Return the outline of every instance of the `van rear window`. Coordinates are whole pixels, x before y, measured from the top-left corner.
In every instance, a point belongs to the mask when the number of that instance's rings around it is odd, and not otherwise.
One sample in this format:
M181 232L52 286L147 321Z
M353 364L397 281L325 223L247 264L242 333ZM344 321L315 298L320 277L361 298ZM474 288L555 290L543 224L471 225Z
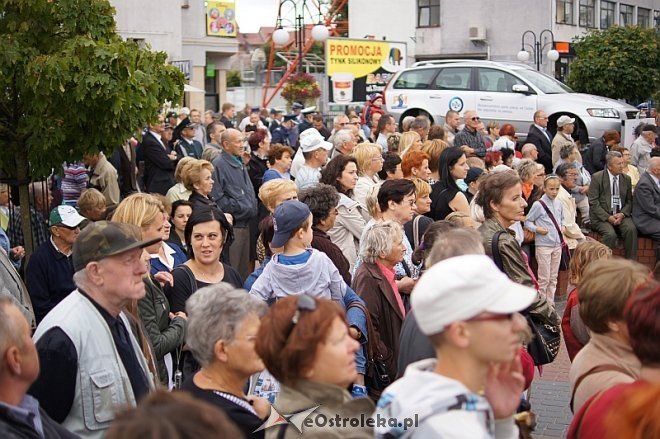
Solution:
M393 87L396 89L426 89L430 88L431 81L438 69L417 69L414 70L403 72L396 80Z

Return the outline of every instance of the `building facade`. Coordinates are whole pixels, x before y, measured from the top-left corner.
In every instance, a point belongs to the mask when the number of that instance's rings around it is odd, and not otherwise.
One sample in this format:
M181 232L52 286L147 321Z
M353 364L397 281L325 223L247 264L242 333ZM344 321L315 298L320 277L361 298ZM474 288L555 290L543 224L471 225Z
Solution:
M472 0L380 0L376 7L372 2L349 1L349 38L363 38L368 34L375 35L376 39L398 40L407 42L409 57L415 60L461 58L487 59L505 61L517 61L516 55L522 49L522 35L527 29L535 33L542 49L541 70L564 80L572 54L570 43L573 37L581 35L593 29L603 29L616 25L637 25L660 28L660 0L631 0L617 1L595 0L502 0L494 1ZM541 33L545 29L552 31L560 59L555 63L549 62L545 54L552 48L549 32ZM534 38L529 32L525 38L525 47L530 53ZM532 55L529 62L534 63Z
M181 0L110 0L116 11L115 17L118 32L124 39L132 39L149 46L154 50L167 52L168 61L180 67L186 75L188 84L205 92L185 92L185 105L191 108L218 110L219 105L226 100L226 72L230 67L230 59L238 50L238 43L235 37L220 36L212 35L207 29L207 17L212 10L214 2ZM224 11L226 16L235 18L235 11L231 13Z

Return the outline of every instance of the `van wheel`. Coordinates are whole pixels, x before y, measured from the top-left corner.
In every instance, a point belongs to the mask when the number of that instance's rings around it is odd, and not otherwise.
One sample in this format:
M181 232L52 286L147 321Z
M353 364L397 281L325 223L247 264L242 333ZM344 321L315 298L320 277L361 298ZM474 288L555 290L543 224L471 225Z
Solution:
M550 132L556 134L557 130L557 120L563 115L570 117L575 119L575 128L572 137L575 141L579 141L582 148L586 147L589 142L589 138L587 129L583 121L578 117L572 114L566 113L561 114L556 114L550 117L548 124L548 128Z
M427 112L423 110L415 109L411 109L402 114L399 121L399 125L401 123L405 117L410 116L416 117L419 116L424 116L428 118L431 124L433 124L434 120L432 116Z

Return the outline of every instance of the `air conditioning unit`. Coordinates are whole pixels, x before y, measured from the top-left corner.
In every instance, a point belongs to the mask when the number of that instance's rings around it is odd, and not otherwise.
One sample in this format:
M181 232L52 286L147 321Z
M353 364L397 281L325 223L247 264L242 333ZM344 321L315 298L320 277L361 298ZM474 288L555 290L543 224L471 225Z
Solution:
M472 41L485 41L486 39L486 30L484 26L471 26L473 27L469 27L469 39Z

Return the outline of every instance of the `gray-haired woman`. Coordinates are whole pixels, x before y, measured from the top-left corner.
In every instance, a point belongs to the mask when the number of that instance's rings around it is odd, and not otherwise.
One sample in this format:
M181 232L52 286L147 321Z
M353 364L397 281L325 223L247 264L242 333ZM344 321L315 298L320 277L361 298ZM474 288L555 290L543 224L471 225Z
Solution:
M389 376L393 378L397 375L396 360L398 356L399 336L405 313L404 303L397 287L394 266L402 260L406 250L403 240L403 230L400 224L391 220L375 224L367 232L363 240L360 256L363 262L357 269L353 280L352 287L364 300L369 311L375 329L381 340L371 340L371 342L381 344L380 353L387 352L393 355L387 358Z
M261 426L270 413L270 406L266 399L246 396L244 391L246 383L251 375L264 369L264 364L255 351L255 344L260 324L260 318L265 312L267 307L263 302L248 295L244 290L238 289L227 283L218 283L199 290L186 301L186 310L188 314L188 326L186 336L186 342L195 359L200 363L201 369L182 385L182 389L197 398L222 409L244 433L246 437L263 437L263 431L259 434L253 435L254 431Z

